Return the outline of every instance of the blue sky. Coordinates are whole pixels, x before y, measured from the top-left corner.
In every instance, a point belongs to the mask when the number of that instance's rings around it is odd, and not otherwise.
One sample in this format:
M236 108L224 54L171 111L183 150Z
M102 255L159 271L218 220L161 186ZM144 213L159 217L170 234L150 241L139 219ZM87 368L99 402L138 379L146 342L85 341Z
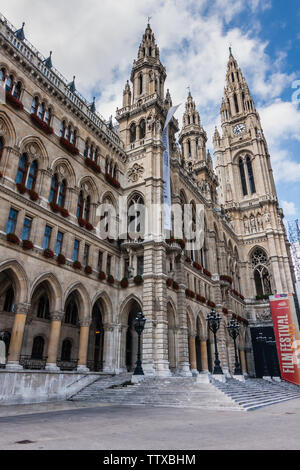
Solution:
M122 107L122 93L146 25L148 15L152 16L151 25L161 52L161 59L166 67L168 76L166 86L170 91L174 104L185 103L188 85L199 109L202 123L208 134L209 146L212 151L211 140L215 124L220 126L219 110L224 88L228 48L230 44L246 78L260 114L263 128L268 142L280 202L288 219L300 218L300 104L292 104L293 83L300 78L300 2L295 0L174 0L88 0L51 0L11 0L2 7L2 13L13 25L18 26L25 20L25 32L28 39L46 56L53 49L53 63L70 81L75 74L78 90L89 99L96 95L98 111L107 119L115 113L116 107ZM180 123L184 106L177 113Z

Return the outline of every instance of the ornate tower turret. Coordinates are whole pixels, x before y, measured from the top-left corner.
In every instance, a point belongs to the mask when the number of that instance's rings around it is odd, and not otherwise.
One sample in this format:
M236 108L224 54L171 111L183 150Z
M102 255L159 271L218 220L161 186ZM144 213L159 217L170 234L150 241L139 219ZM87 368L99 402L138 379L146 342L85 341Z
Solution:
M206 147L207 137L206 133L201 125L200 117L198 112L194 101L190 92L189 93L185 106L185 112L183 116L183 125L182 130L179 137L179 142L182 147L182 154L187 163L189 162L193 162L193 164L200 161L205 161L206 157Z
M166 77L166 72L165 68L160 61L160 55L158 46L156 44L154 34L149 24L148 24L139 47L138 56L137 60L134 60L131 76L131 80L133 84L133 103L137 102L141 99L156 93L163 101L164 98L164 84Z

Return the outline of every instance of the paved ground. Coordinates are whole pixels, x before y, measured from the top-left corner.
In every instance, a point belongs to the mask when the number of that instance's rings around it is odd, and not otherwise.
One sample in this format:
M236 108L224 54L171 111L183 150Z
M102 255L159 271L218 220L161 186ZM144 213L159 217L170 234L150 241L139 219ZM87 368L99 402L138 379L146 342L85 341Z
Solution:
M210 411L172 408L156 408L141 406L136 407L87 404L80 408L72 403L39 404L14 407L0 407L0 450L24 449L31 450L74 450L109 450L113 449L128 450L137 449L142 450L165 449L178 450L231 449L267 450L279 449L300 450L300 399L290 401L249 412ZM16 444L23 440L34 441L28 444Z

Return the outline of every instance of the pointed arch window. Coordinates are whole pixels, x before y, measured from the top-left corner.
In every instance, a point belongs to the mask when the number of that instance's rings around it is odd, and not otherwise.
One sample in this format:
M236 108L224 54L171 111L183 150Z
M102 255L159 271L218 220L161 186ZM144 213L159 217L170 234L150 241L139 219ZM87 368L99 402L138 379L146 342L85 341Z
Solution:
M82 218L83 213L84 201L83 195L82 191L81 191L78 197L77 210L77 211L76 215L78 219Z
M144 119L140 122L139 128L140 126L140 139L141 139L145 138L146 132L146 123Z
M66 194L67 187L67 183L66 180L63 180L59 188L58 202L58 206L62 208L64 208L65 204Z
M13 85L13 78L14 77L10 76L8 78L7 76L6 83L6 92L10 93L12 91Z
M14 98L18 100L20 99L22 87L21 82L19 82L15 85L13 93Z
M242 158L240 158L239 161L239 168L241 180L242 189L243 193L244 196L248 194L246 180L245 172L244 167L244 163Z
M144 211L140 207L142 206L144 207L144 201L143 197L136 193L130 200L128 206L128 231L132 233L140 233L143 235L145 228L145 213L140 213Z
M84 218L86 222L89 222L90 217L90 213L91 199L88 195L85 201L84 208Z
M141 73L139 76L139 94L142 94L143 92L143 77Z
M239 108L238 101L236 93L234 93L234 101L236 113L239 113Z
M27 181L26 186L28 190L34 190L36 183L37 176L38 170L38 164L36 160L31 164L29 171L29 173Z
M51 182L51 186L49 198L49 202L52 203L50 202L56 203L57 199L58 189L59 184L58 183L58 179L56 173L52 178Z
M4 68L3 68L1 69L0 70L0 81L4 81L6 76L6 72Z
M130 127L130 143L131 143L135 142L136 138L136 126L133 122Z
M251 192L252 194L256 193L256 190L254 178L252 165L251 158L248 156L247 155L246 161L248 172L250 187Z
M38 101L39 103L38 97L34 97L33 101L32 102L31 110L31 114L37 114L38 106Z
M191 143L189 139L187 143L188 147L188 157L190 160L192 156L191 151Z
M19 164L16 180L16 184L25 184L27 173L28 168L28 164L27 155L25 154L23 154L20 159Z

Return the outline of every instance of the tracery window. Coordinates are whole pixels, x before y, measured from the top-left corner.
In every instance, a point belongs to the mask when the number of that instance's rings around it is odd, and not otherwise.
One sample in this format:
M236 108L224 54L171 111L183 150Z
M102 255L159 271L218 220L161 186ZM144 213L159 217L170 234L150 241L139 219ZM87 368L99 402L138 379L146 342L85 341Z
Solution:
M37 312L37 318L50 320L50 309L48 296L45 294L41 296L38 303Z
M76 326L78 322L78 308L76 303L74 299L72 298L68 303L66 308L65 317L65 322L66 324L70 324Z
M27 156L26 154L22 154L21 158L20 158L18 170L16 178L16 184L25 184L27 175L28 167L28 161Z
M52 115L51 108L46 106L45 102L40 102L39 98L38 97L34 97L32 103L31 110L31 114L37 115L44 122L49 125L51 118Z
M244 163L242 158L240 158L239 161L239 165L240 175L242 187L243 194L244 196L248 194L246 180L245 172L244 167Z
M251 160L249 156L247 156L246 161L248 172L249 181L250 185L251 192L252 194L256 193L256 191L254 179L252 164Z
M271 287L270 276L267 265L268 263L268 258L266 254L263 250L258 248L254 252L251 257L251 264L254 271L254 279L256 290L258 296L267 295L271 295L272 291Z
M145 214L143 209L144 207L144 200L142 196L138 194L134 194L130 199L128 206L128 228L131 233L139 233L144 234L145 224Z

